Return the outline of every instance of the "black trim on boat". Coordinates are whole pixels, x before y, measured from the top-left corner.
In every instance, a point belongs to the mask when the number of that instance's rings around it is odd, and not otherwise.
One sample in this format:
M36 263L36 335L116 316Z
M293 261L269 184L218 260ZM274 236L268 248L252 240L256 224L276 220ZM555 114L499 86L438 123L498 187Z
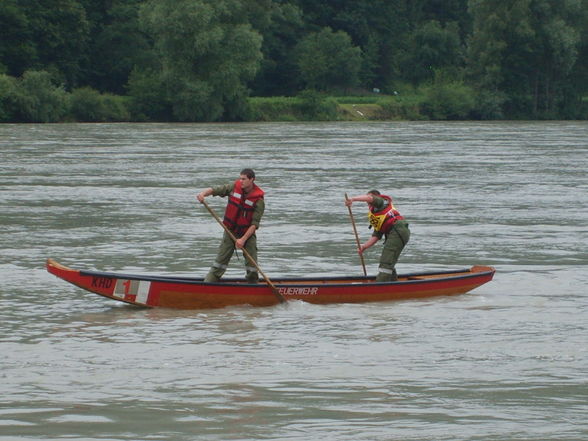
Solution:
M182 277L168 276L158 276L104 272L84 270L79 270L80 274L86 276L95 276L116 279L137 280L141 280L153 282L176 283L194 284L247 286L245 279L229 278L223 279L223 282L212 283L204 282L203 278ZM478 272L472 272L470 268L465 269L412 273L399 275L399 278L406 278L409 280L402 280L391 282L368 282L372 285L387 284L425 283L434 281L437 279L421 279L420 277L436 275L456 274L456 276L446 278L452 280L461 278L465 278L484 275L492 272L491 270ZM317 285L343 285L345 281L350 281L349 285L360 283L374 278L374 276L358 276L356 277L343 276L321 278L313 277L271 279L274 285L284 284L288 284L288 286L297 286L299 281L299 286L307 286L309 282L316 282ZM265 283L260 279L260 284Z

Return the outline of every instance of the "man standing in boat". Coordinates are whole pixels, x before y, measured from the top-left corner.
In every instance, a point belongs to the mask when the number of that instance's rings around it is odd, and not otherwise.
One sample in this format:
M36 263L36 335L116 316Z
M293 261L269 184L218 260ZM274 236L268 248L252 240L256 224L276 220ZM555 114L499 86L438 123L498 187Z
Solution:
M220 186L207 188L198 193L196 197L201 204L207 196L229 197L224 216L223 223L233 234L237 240L234 243L229 234L225 231L218 252L216 259L204 281L209 282L219 282L226 270L235 248L245 249L252 258L257 262L257 252L256 231L259 227L265 209L264 196L264 191L255 184L255 174L252 169L245 168L240 173L239 177L234 183ZM258 283L259 277L256 265L245 258L246 278L249 283Z
M369 210L368 215L371 229L373 227L374 231L370 239L360 246L358 252L361 254L376 243L385 236L384 247L381 254L378 274L376 278L376 282L384 282L397 280L397 274L395 266L403 249L408 242L410 237L409 225L394 206L391 197L381 194L376 190L371 190L367 194L356 196L346 199L345 204L349 207L355 202L367 202Z

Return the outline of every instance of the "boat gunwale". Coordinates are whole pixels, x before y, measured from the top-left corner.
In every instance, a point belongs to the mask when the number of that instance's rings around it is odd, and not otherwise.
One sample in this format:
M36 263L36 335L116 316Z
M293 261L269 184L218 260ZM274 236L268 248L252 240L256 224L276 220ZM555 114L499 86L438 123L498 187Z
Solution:
M375 276L343 276L320 278L312 277L272 279L272 283L276 285L286 285L290 287L306 287L314 285L325 287L356 287L362 284L373 286L380 286L414 284L418 284L436 282L441 280L448 281L486 276L495 273L495 268L488 266L481 266L490 269L476 272L472 272L472 268L456 270L419 272L399 275L399 278L404 278L454 274L456 276L424 279L399 280L391 282L368 282ZM166 283L173 283L189 285L212 286L251 287L266 287L265 283L261 281L257 284L247 284L244 279L234 279L228 278L221 282L206 282L201 278L144 275L106 272L87 270L75 270L68 268L73 271L78 271L81 276L93 276L110 278L114 279L135 280ZM347 279L350 283L344 283Z

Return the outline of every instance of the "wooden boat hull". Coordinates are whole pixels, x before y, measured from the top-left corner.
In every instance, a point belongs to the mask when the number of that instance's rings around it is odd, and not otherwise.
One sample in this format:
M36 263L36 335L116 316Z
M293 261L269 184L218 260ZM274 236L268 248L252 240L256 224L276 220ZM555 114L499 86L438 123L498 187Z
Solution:
M108 298L143 307L155 307L189 309L201 309L218 308L235 305L270 306L278 303L276 296L265 282L257 284L247 284L244 280L228 279L220 283L205 283L203 279L180 277L122 274L94 271L74 270L48 258L46 265L48 272L81 288ZM461 294L466 293L492 280L496 269L488 266L473 266L468 269L452 271L421 273L403 275L395 282L376 283L373 277L349 277L281 279L272 279L272 282L286 300L298 300L318 304L343 303L358 303L410 299Z

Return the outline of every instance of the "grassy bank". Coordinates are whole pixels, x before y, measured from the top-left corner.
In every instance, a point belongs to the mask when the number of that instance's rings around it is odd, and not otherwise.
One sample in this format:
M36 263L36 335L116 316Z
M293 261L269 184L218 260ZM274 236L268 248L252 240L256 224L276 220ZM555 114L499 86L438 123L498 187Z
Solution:
M313 94L308 94L295 97L253 97L249 99L251 113L248 118L255 121L292 121L315 120L357 121L398 120L416 120L429 119L421 111L422 98L416 96L408 97L391 96L387 95L359 96L330 97Z

